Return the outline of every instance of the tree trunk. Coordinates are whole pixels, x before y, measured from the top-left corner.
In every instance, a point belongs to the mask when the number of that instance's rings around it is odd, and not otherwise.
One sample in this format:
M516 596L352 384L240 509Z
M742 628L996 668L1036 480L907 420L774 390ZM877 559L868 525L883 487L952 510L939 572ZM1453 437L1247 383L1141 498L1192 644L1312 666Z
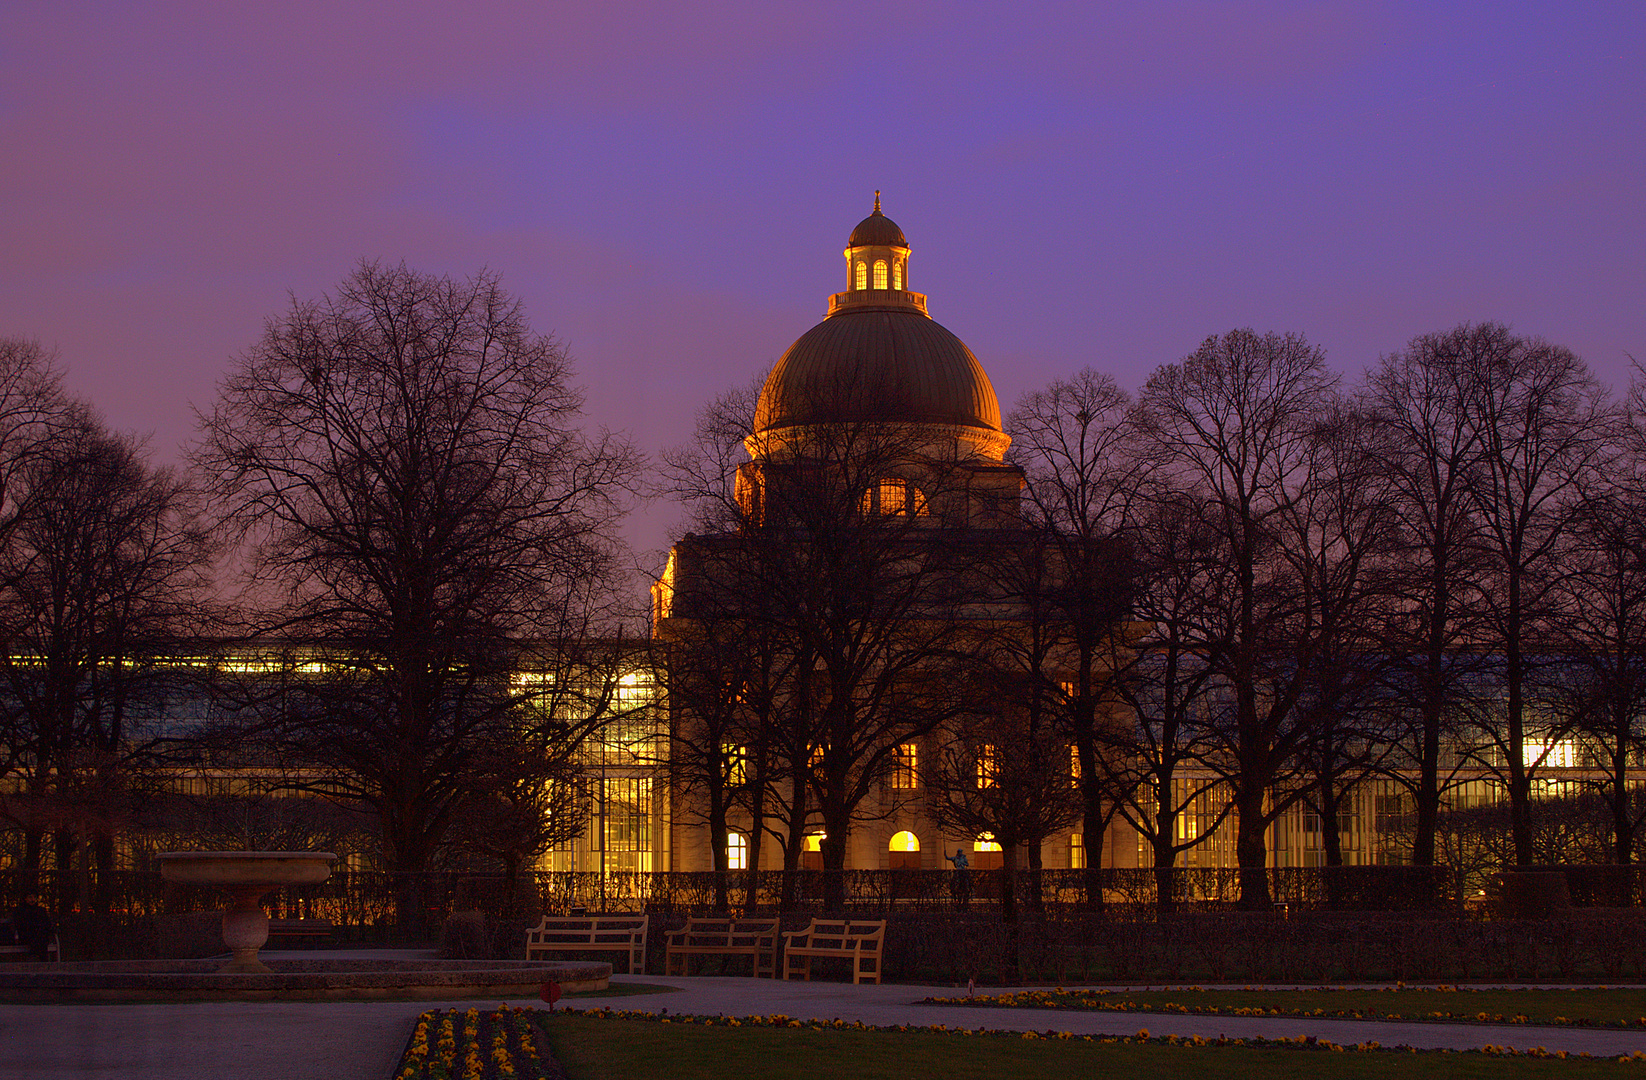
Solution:
M1165 916L1176 912L1176 888L1175 861L1177 853L1174 843L1175 815L1169 810L1158 813L1156 831L1151 838L1153 874L1156 891L1156 915Z
M108 914L112 903L113 894L114 850L114 837L109 831L100 831L96 836L94 842L95 866L96 875L92 899L95 911L102 916Z
M1328 777L1321 785L1319 814L1321 823L1322 842L1325 864L1330 867L1342 867L1343 857L1338 809L1341 801L1339 793L1335 791L1332 781Z
M1425 634L1426 655L1421 709L1422 737L1418 763L1418 785L1414 794L1416 816L1412 858L1413 865L1435 866L1440 803L1439 766L1440 742L1444 720L1447 657L1445 647L1446 624L1449 618L1450 590L1446 569L1447 561L1441 549L1431 555L1431 609Z
M780 902L780 912L787 913L794 911L797 905L798 871L805 840L805 824L808 815L806 796L806 776L803 763L794 769L785 841Z
M757 767L750 795L750 818L751 822L747 848L748 860L746 871L743 911L745 917L754 914L759 908L759 885L765 828L764 823L764 769Z
M1082 839L1085 862L1083 877L1085 909L1092 912L1103 911L1105 903L1102 875L1102 846L1107 823L1101 803L1101 795L1095 779L1083 774L1081 787L1084 804L1082 822Z
M37 827L30 827L23 830L24 850L20 869L38 873L42 867L45 833Z
M711 777L708 786L709 804L708 813L713 881L713 911L723 915L729 908L729 887L728 874L729 866L727 810L724 785L715 777Z
M844 912L846 899L845 892L844 866L851 823L849 807L840 806L823 807L824 838L820 844L823 863L823 908L830 913Z
M1015 883L1018 860L1017 844L1013 843L1002 843L1002 863L1000 896L1002 921L1009 925L1017 922L1017 911L1015 891Z
M1247 789L1244 785L1237 795L1237 830L1236 851L1240 888L1240 908L1259 912L1269 910L1273 907L1267 872L1267 856L1263 807L1265 793L1263 788Z
M1029 869L1026 901L1029 911L1037 916L1044 913L1043 866L1042 843L1033 843L1028 846L1028 857Z
M1621 866L1628 866L1632 861L1633 849L1633 822L1630 804L1630 792L1628 784L1628 719L1625 715L1618 730L1619 737L1615 742L1612 754L1610 785L1610 798L1613 820L1613 849L1614 861Z
M1512 564L1508 577L1508 619L1505 636L1505 672L1507 684L1508 770L1511 825L1517 868L1527 868L1534 864L1531 826L1530 781L1525 762L1524 691L1525 666L1522 650L1521 576Z

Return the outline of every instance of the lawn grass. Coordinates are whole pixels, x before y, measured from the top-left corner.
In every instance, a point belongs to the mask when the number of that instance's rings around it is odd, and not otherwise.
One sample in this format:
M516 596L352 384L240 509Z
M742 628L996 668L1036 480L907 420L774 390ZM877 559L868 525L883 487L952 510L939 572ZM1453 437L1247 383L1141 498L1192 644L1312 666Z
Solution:
M682 988L670 985L639 983L621 983L613 981L605 990L583 991L564 995L565 1000L596 997L600 998L655 994L680 993Z
M1485 1022L1646 1027L1646 988L1555 990L1446 990L1414 989L1376 990L1357 989L1108 991L1074 990L941 999L956 1003L1081 1010L1160 1012L1233 1015L1305 1015L1362 1018L1463 1021Z
M894 1032L835 1029L702 1026L680 1023L590 1017L563 1013L540 1016L553 1052L571 1080L722 1080L729 1076L759 1077L763 1080L999 1080L1008 1077L1124 1076L1129 1080L1244 1080L1253 1076L1343 1078L1374 1080L1536 1080L1542 1078L1634 1077L1640 1074L1640 1062L1495 1056L1472 1053L1333 1052L1314 1048L1193 1046L963 1035L922 1031Z

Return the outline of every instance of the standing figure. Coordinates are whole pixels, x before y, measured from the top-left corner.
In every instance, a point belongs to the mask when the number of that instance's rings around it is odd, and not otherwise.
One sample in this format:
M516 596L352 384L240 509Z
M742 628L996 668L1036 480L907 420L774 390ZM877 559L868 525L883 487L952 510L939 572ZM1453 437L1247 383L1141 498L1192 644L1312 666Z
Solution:
M964 907L968 906L970 896L969 861L963 849L958 848L954 856L943 855L945 859L953 865L955 872L953 891L959 906Z
M46 909L39 905L37 894L27 891L13 912L13 927L19 944L29 947L34 961L45 962L49 957L49 946L52 935L52 921Z

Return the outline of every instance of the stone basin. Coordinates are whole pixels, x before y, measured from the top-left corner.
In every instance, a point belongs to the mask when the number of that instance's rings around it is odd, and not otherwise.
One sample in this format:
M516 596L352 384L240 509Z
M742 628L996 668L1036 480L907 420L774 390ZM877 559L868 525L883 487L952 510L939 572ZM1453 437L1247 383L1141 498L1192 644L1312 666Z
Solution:
M232 957L220 970L226 973L270 973L270 969L258 959L259 950L268 938L268 919L261 906L261 896L283 886L318 883L328 879L336 854L325 852L204 851L200 852L166 852L158 856L162 876L166 881L214 886L230 896L230 905L223 915L222 935Z
M338 857L333 853L319 852L204 851L200 852L167 852L158 856L162 877L168 881L224 887L261 887L265 893L281 886L321 883L329 877L331 864Z

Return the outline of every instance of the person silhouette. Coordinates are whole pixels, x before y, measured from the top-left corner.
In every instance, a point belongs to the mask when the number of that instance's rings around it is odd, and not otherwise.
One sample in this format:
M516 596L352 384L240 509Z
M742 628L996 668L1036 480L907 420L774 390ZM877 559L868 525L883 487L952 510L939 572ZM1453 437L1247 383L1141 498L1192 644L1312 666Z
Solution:
M24 892L19 905L13 911L12 923L19 944L26 946L30 949L34 961L45 962L49 957L49 948L53 930L51 918L47 910L39 905L36 892Z
M954 856L946 855L942 856L953 865L955 872L953 889L956 900L962 906L968 905L970 894L969 869L969 861L963 849L957 848Z

